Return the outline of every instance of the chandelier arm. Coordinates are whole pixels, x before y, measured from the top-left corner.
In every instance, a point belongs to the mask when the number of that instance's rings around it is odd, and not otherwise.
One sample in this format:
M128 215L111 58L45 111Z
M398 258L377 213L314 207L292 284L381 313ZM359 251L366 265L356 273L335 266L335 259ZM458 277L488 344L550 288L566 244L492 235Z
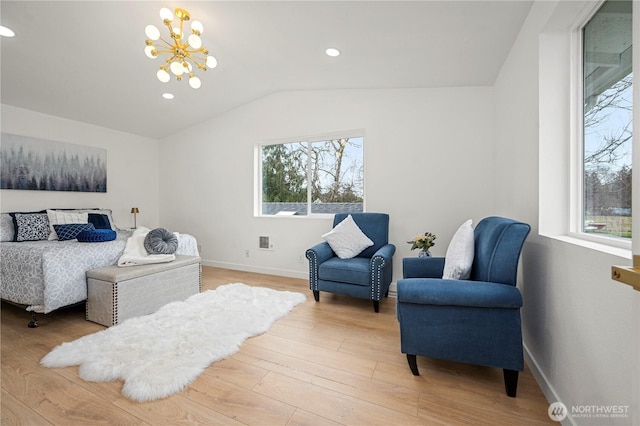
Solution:
M184 34L183 29L184 19L181 18L180 21L180 40L181 42L184 38Z
M193 49L183 48L184 52L190 54L200 54L206 57L200 49Z
M172 54L175 52L172 50L158 50L156 47L156 51L158 55L165 54Z
M171 48L173 48L175 45L175 43L171 43L164 39L165 38L159 37L159 40L163 42L168 46Z

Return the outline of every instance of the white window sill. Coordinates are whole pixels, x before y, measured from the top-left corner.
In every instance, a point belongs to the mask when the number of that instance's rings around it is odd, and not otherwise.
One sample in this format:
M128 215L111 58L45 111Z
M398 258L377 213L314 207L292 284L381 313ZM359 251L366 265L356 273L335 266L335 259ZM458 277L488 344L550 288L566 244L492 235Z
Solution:
M550 235L540 234L541 236L571 244L615 256L632 261L632 252L630 248L617 247L597 242L566 235Z

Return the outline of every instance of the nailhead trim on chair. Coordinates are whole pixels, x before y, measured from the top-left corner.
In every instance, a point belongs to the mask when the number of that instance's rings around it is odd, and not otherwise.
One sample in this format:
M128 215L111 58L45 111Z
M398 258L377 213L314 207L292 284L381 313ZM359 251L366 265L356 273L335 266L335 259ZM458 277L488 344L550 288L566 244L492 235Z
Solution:
M376 265L377 260L381 260L377 268L372 269L372 274L371 276L373 285L371 291L371 300L381 300L380 294L381 274L383 269L385 265L385 259L380 256L374 256L372 259L373 264ZM377 290L377 296L375 293Z
M310 283L312 287L311 289L318 292L318 278L317 273L318 269L317 264L317 256L315 252L311 250L306 250L306 258L310 260L309 269L309 277Z

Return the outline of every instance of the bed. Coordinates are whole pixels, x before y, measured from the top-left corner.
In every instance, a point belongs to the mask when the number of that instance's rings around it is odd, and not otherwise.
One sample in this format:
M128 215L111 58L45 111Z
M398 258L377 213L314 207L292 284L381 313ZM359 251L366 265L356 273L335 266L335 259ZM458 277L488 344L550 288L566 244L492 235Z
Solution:
M127 230L116 230L116 237L113 241L95 242L80 242L74 239L65 241L44 239L18 242L4 240L0 245L0 297L6 301L25 306L28 311L46 314L60 308L85 301L87 297L86 271L96 268L115 265L123 253L132 232ZM176 254L198 256L197 242L194 236L187 234L178 234L178 247Z

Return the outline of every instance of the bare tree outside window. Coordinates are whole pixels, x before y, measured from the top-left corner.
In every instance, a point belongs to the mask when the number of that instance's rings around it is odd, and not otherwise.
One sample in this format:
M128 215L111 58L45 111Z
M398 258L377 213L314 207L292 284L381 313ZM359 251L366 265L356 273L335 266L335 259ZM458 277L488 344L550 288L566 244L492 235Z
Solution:
M606 1L583 29L584 121L583 150L583 232L596 233L614 237L631 238L631 208L632 190L631 186L632 156L632 94L633 80L631 52L632 48L631 1Z

